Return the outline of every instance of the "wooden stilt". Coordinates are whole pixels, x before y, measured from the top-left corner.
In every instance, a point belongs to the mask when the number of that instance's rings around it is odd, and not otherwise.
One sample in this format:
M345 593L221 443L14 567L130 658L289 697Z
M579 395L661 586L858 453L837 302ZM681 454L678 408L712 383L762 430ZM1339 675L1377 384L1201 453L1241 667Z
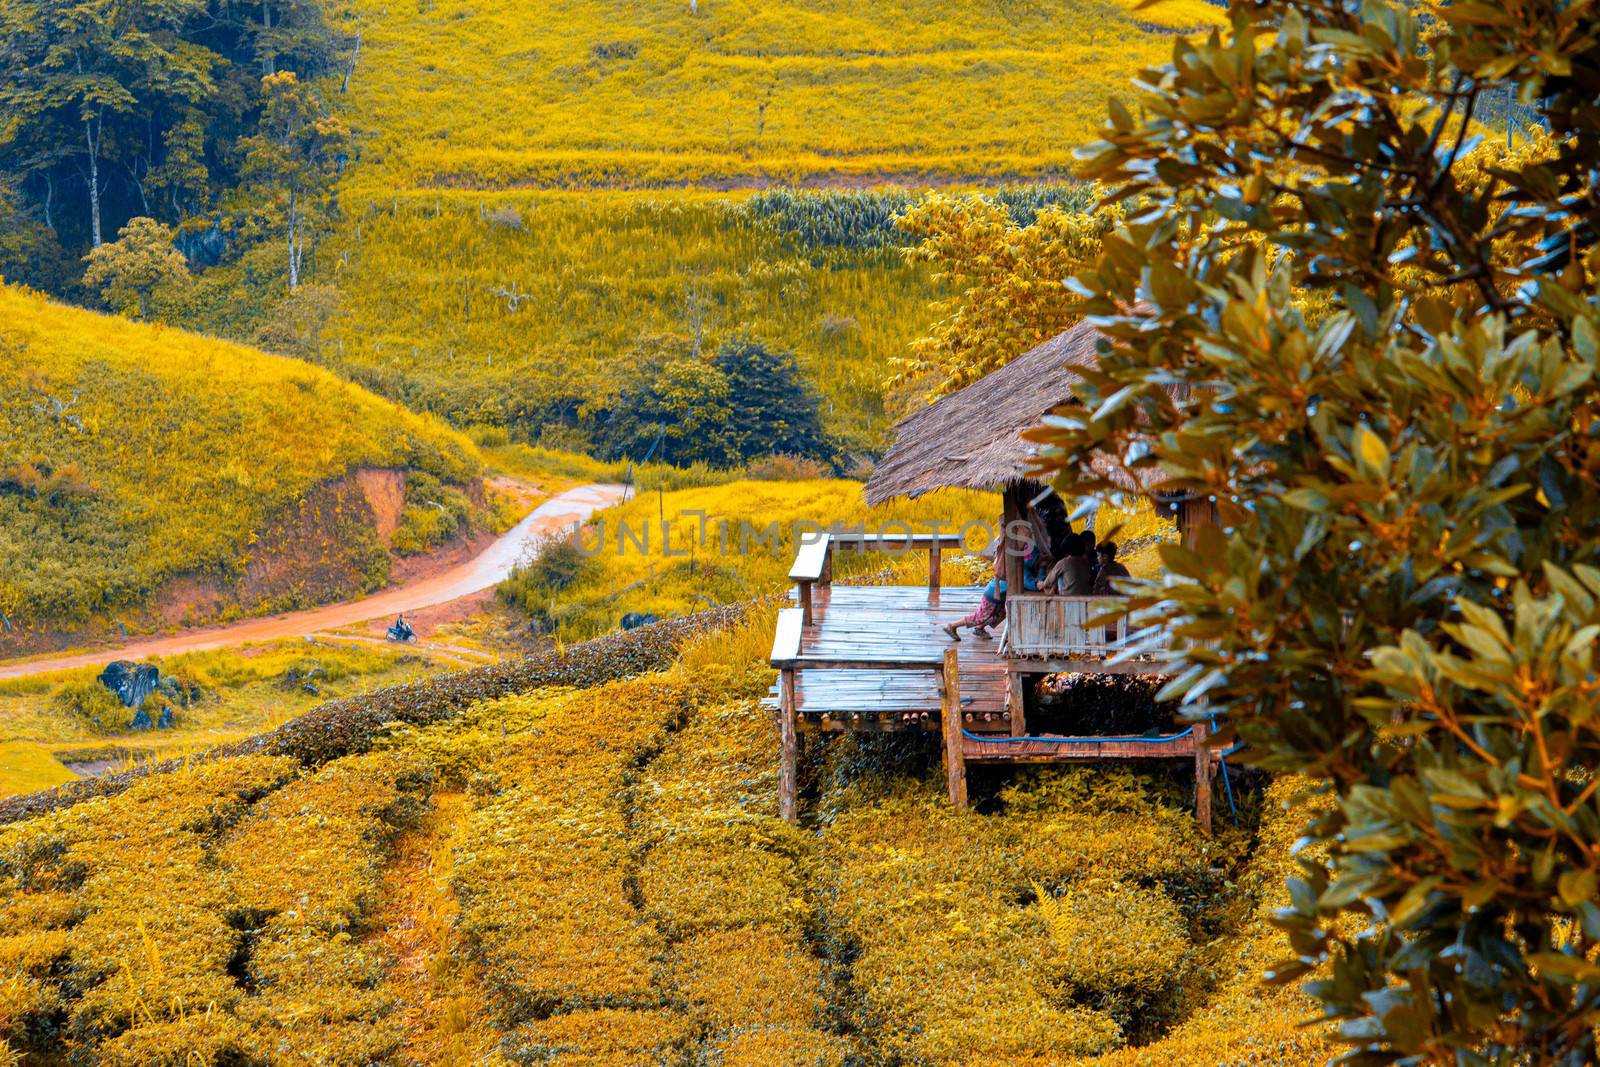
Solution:
M780 710L781 756L779 782L779 796L780 818L792 824L797 822L798 753L799 743L796 718L795 673L793 669L780 670Z
M940 588L941 580L942 550L939 542L934 539L929 551L929 575L928 586L930 590L936 590Z
M1196 819L1202 831L1209 834L1212 827L1212 785L1211 774L1213 765L1211 754L1205 746L1208 730L1204 721L1194 724L1196 791Z
M1025 709L1025 676L1014 672L1008 672L1006 693L1008 709L1010 716L1010 732L1013 737L1026 736Z
M962 726L958 655L956 649L947 649L944 655L943 678L943 693L941 709L947 781L951 802L959 811L967 807L967 787Z

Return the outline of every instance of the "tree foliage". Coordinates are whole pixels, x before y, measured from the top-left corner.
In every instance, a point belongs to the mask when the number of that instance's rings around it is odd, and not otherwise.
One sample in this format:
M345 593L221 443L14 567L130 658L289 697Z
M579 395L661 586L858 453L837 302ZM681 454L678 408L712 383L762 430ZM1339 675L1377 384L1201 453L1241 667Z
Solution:
M1600 23L1592 3L1420 4L1269 0L1234 7L1232 32L1176 45L1172 63L1144 76L1131 107L1113 103L1103 139L1086 151L1085 171L1141 210L1105 239L1102 257L1073 284L1105 336L1101 367L1039 436L1070 492L1114 490L1087 462L1096 452L1215 502L1220 520L1189 547L1165 546L1166 581L1146 586L1135 603L1177 635L1174 694L1224 713L1255 764L1315 776L1338 800L1307 831L1328 858L1304 861L1282 921L1297 954L1276 976L1308 983L1360 1063L1577 1064L1592 1062L1600 996L1600 796L1595 640L1600 633L1600 300L1597 296L1600 150ZM1510 91L1549 131L1512 150L1479 146L1473 115L1480 100Z
M794 356L748 340L732 339L722 344L710 359L694 353L687 341L655 338L634 352L641 363L605 418L601 435L612 454L636 460L665 458L676 464L702 463L719 467L737 466L752 459L779 454L831 460L831 449L821 430L818 393L801 378Z
M908 385L925 390L935 397L956 391L1073 324L1082 298L1066 287L1063 280L1092 260L1099 250L1100 238L1118 212L1085 213L1054 205L1038 210L1030 224L1018 225L1004 200L976 195L952 196L934 194L919 202L900 216L900 226L918 240L906 253L910 260L932 265L936 278L954 290L954 295L935 306L940 318L929 335L914 342L911 356L895 360L892 385Z
M152 219L136 216L121 230L116 241L92 249L86 259L88 264L83 280L85 285L98 291L108 307L120 314L143 319L151 319L154 300L179 293L190 279L184 256L173 245L174 230Z
M263 109L257 131L239 142L244 158L243 174L246 182L273 203L283 220L287 243L288 284L291 291L298 289L305 256L311 241L313 220L323 215L332 194L331 186L348 145L349 132L340 120L328 114L316 89L298 79L293 71L281 71L262 78Z
M223 199L239 182L238 139L253 134L264 103L261 77L285 70L311 76L327 71L345 44L323 21L321 5L307 0L262 0L258 3L214 4L198 0L130 0L109 5L93 0L5 0L0 3L0 180L12 188L19 208L69 250L97 247L132 217L150 217L192 233L207 229L223 214Z

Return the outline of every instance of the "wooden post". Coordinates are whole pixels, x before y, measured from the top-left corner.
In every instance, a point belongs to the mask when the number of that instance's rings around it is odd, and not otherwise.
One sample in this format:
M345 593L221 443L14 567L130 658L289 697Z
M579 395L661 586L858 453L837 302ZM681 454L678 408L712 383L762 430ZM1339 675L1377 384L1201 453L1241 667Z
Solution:
M1185 500L1178 504L1177 524L1182 535L1185 547L1195 548L1199 529L1205 526L1216 525L1217 519L1215 506L1207 497L1197 497L1192 499Z
M1193 736L1196 747L1194 764L1196 780L1196 819L1203 833L1209 834L1211 830L1211 793L1212 787L1211 776L1212 762L1210 752L1205 746L1208 730L1205 722L1196 722L1193 728Z
M818 583L825 587L831 587L832 582L833 546L830 540L825 552L823 564Z
M967 788L961 713L960 683L957 652L954 648L945 650L943 672L943 694L941 712L944 739L946 776L951 802L958 811L967 808Z
M1010 733L1014 738L1026 735L1025 712L1025 676L1008 670L1007 677L1007 702L1010 715Z
M941 577L942 549L936 535L929 549L929 577L928 586L930 590L940 589Z
M1014 545L1009 533L1011 522L1022 519L1022 510L1019 487L1007 486L1003 492L1002 533L1000 550L1004 553L1004 574L1008 597L1018 595L1024 591L1022 587L1023 561L1020 555L1013 554L1020 545Z
M803 613L802 617L804 625L811 626L813 619L812 583L808 581L797 582L798 602Z
M798 740L795 689L795 673L793 669L782 669L780 673L780 710L781 756L779 782L779 795L780 817L790 824L797 822Z

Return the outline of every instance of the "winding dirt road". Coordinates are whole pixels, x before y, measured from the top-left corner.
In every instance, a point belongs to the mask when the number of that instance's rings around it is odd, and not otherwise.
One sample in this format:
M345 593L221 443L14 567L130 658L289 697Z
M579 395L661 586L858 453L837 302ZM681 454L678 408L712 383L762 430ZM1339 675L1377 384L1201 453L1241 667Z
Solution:
M193 630L172 636L142 640L90 652L22 661L0 662L0 679L99 665L120 659L135 660L193 651L204 651L256 642L302 637L378 618L419 611L493 587L509 575L517 563L536 550L541 539L587 520L593 512L620 502L626 489L621 485L593 484L572 488L544 502L473 559L437 574L363 598L295 612L253 619L222 627Z

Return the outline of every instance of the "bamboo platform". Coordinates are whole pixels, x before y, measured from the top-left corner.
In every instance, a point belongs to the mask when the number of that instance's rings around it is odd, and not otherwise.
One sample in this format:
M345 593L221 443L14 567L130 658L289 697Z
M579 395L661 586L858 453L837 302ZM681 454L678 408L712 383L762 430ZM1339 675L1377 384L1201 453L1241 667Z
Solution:
M812 624L802 626L795 675L795 707L798 731L938 729L941 700L940 674L945 650L955 648L961 674L963 722L975 733L1011 733L1010 712L1007 705L1007 662L1001 652L998 632L986 640L964 631L961 642L952 642L941 628L972 613L981 599L980 587L869 587L825 586L812 591ZM776 712L780 695L776 685L766 704Z

